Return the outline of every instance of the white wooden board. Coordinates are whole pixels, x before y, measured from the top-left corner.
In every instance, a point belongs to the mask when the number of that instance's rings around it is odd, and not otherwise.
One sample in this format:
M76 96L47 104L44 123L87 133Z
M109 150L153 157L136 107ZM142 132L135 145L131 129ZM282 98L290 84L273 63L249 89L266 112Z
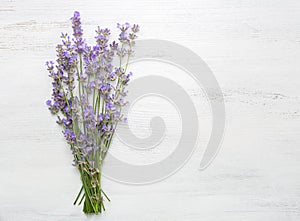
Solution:
M135 0L121 1L58 1L0 0L0 74L1 78L0 95L0 221L72 221L92 220L127 221L171 221L178 220L197 221L201 220L256 221L266 220L279 221L300 221L300 30L300 2L296 0L244 0L205 0L177 1L165 0L139 1ZM79 175L71 165L72 157L59 130L44 104L50 93L50 83L44 65L45 61L55 57L54 47L58 43L60 32L71 31L69 19L75 9L81 12L86 35L90 42L97 25L112 27L118 22L136 22L142 27L140 39L162 39L176 42L193 50L206 61L214 73L224 93L226 108L226 132L220 153L210 167L203 171L197 170L210 132L210 113L200 89L187 78L183 83L197 105L201 132L200 145L188 163L176 174L161 182L144 186L123 185L105 178L103 185L113 202L106 204L107 210L102 216L87 217L72 203L80 186ZM153 70L169 76L168 68L153 65ZM136 75L143 74L143 64L134 68ZM147 136L147 128L143 128L136 133L141 136ZM173 130L177 126L174 118ZM140 115L149 120L150 116ZM141 127L146 123L140 122Z

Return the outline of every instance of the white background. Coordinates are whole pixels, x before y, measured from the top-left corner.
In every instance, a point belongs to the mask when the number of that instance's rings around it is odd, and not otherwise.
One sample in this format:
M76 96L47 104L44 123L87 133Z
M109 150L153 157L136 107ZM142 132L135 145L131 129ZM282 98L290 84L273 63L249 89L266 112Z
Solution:
M228 220L232 221L249 220L296 221L300 219L300 80L300 0L246 0L209 0L173 1L169 0L127 1L53 1L0 0L0 166L0 221L25 221L110 220L121 221ZM102 216L87 217L81 213L81 208L73 206L72 203L80 186L80 180L77 172L71 165L72 157L58 127L49 113L44 103L50 94L50 81L44 66L45 61L55 57L54 47L58 43L60 32L71 31L70 18L74 10L78 10L82 13L83 26L88 38L92 39L93 31L98 25L114 28L117 22L136 22L142 27L140 38L145 39L153 38L173 41L194 50L212 69L224 93L227 117L226 121L227 127L221 151L211 166L204 171L197 171L205 141L198 141L201 145L186 166L173 176L161 182L146 186L133 186L120 184L104 178L103 186L113 201L106 204L107 210ZM201 91L185 81L188 93L202 100ZM209 118L209 113L199 111L199 120Z

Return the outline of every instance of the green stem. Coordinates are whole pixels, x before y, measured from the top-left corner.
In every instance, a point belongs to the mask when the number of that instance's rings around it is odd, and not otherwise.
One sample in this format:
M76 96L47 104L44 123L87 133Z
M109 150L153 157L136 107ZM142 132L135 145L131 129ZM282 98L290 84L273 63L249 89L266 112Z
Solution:
M88 213L92 213L90 206L91 206L93 210L97 215L98 211L93 204L93 200L91 198L92 195L90 191L90 187L89 184L85 178L85 173L81 173L82 181L84 187L85 193L86 196L84 205L87 212L88 210Z
M78 194L73 204L76 205L77 202L83 190L83 186L82 186L79 193Z
M102 188L101 191L109 202L110 202L110 200L106 194L103 190Z
M80 54L80 71L79 73L78 65L76 65L76 69L78 78L78 82L79 98L81 104L82 101L82 93L84 93L83 86L81 84L81 79L80 75L82 72L82 54ZM83 121L83 126L84 132L86 135L86 131L85 124ZM82 118L84 114L82 105L80 105L81 106Z
M81 205L82 202L85 197L85 195L84 193L78 205Z

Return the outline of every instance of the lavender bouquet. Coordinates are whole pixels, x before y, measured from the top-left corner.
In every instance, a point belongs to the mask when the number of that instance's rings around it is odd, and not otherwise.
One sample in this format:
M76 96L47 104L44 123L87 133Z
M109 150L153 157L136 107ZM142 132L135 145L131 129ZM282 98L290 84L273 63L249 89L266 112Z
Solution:
M126 120L121 113L122 107L127 103L124 99L127 93L126 88L132 74L131 72L127 73L129 59L133 52L134 41L137 37L136 34L139 30L139 25L121 24L116 24L120 32L118 40L109 43L110 30L106 28L103 29L99 27L96 31L96 44L93 46L89 46L83 37L83 32L79 12L74 12L74 16L71 18L73 31L73 38L66 34L61 35L62 43L57 45L56 49L57 53L56 62L50 61L45 63L52 79L52 97L46 103L52 114L57 116L57 122L63 129L63 133L74 157L74 166L76 166L81 176L82 186L75 200L74 205L80 205L84 199L83 212L98 214L105 210L104 203L104 199L111 201L103 190L101 185L102 165L116 129L118 122Z

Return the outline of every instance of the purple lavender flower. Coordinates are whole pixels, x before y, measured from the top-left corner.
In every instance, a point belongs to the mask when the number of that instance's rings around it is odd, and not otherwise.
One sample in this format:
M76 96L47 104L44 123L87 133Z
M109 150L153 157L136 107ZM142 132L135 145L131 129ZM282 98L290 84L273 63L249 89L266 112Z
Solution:
M66 126L64 127L69 128L72 124L72 119L68 118L70 119L66 118L68 119L63 118L62 121L62 123Z
M134 24L131 29L133 33L137 33L138 32L140 27L138 26L140 25Z
M51 106L52 101L51 100L47 100L46 103L47 106Z
M119 28L122 32L126 32L130 27L130 25L127 21L125 24L121 24L117 23L117 28Z
M121 32L119 35L119 40L121 43L125 43L129 42L128 34L125 32Z
M106 110L110 112L116 110L116 108L113 103L106 103L105 108L106 106Z
M116 50L118 49L118 42L117 44L114 40L110 45L111 50L115 51Z
M90 153L93 149L93 147L89 146L90 147L86 147L86 149L85 149L87 153Z
M82 53L84 49L84 41L82 37L83 33L83 31L81 27L80 13L76 11L75 10L73 17L71 19L73 26L72 24L73 31L73 35L75 38L74 40L75 46L74 46L76 50L78 53Z
M65 137L69 144L75 144L76 140L76 136L75 135L71 130L67 129L63 132Z

